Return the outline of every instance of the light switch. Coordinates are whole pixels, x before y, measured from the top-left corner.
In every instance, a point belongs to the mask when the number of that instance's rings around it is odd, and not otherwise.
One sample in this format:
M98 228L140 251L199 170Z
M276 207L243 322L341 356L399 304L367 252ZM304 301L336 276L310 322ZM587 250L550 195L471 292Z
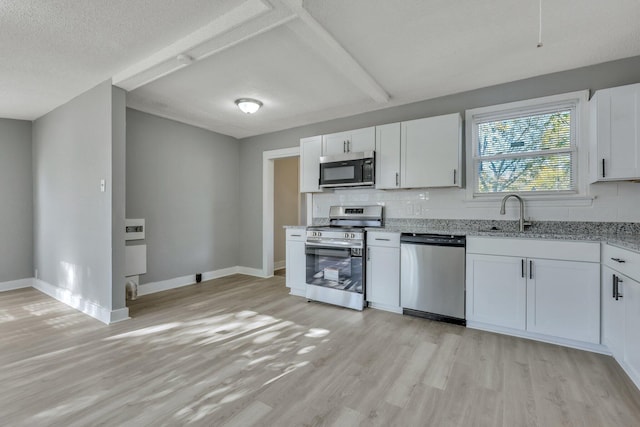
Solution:
M101 192L105 192L106 190L106 181L103 179L101 179L100 182L100 190Z

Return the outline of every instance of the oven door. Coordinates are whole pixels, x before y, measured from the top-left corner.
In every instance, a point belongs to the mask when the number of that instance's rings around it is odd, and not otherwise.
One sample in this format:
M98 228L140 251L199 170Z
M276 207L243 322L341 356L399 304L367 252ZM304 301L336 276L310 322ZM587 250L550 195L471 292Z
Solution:
M307 242L305 250L306 254L306 281L307 285L311 285L354 293L363 294L364 286L362 247L349 247L331 244L313 243Z

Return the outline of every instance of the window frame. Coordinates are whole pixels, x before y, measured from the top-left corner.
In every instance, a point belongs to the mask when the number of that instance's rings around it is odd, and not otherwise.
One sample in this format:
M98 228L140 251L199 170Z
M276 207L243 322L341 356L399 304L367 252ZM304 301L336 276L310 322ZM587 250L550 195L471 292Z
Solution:
M515 191L487 193L477 192L479 181L476 164L484 159L478 155L478 124L486 122L547 113L564 109L570 109L573 116L571 124L571 144L569 148L550 151L546 150L485 157L492 159L500 157L504 158L533 157L537 154L546 155L565 153L571 153L573 184L573 190L519 191L515 192L528 199L539 200L557 200L571 198L585 197L587 191L582 178L586 175L581 166L587 165L588 145L586 128L588 115L586 111L589 91L581 91L477 108L466 110L465 117L467 149L466 154L466 185L468 201L497 200Z

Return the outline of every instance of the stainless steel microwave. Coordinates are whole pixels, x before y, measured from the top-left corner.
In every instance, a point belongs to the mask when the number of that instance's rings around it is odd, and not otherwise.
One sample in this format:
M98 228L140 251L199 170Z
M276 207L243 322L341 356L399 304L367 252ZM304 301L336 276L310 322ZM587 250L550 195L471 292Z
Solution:
M320 188L326 188L355 187L372 187L375 183L375 151L347 153L333 156L324 156L320 158Z

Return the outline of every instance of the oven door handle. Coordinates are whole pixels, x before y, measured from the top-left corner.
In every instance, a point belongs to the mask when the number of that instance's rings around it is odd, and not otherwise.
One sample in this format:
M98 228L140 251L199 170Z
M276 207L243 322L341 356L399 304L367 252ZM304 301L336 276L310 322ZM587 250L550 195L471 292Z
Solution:
M364 246L361 244L357 244L346 242L319 243L306 241L305 244L308 247L322 248L333 249L331 248L338 249L346 249L357 248L361 248Z

